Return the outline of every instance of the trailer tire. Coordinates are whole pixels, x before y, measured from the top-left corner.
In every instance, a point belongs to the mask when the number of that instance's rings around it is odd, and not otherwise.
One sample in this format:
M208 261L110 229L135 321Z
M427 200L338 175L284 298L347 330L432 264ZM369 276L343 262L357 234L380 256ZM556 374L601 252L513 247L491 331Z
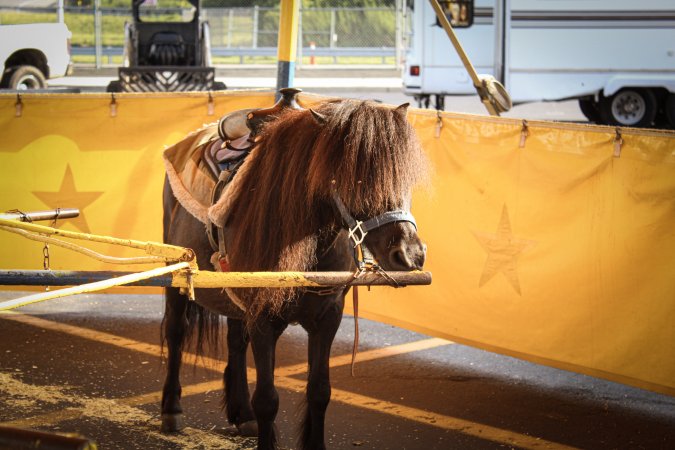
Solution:
M598 103L591 99L582 98L578 100L580 109L584 116L592 123L600 124L602 121Z
M600 105L600 110L603 122L610 125L638 127L648 127L652 125L657 114L658 104L655 94L650 89L628 88L624 88L613 95L602 99Z
M665 104L665 114L669 124L671 128L675 128L675 93L670 93L667 98Z
M43 89L47 87L46 79L42 72L36 67L29 65L23 65L12 68L7 79L8 87L11 89L20 90L39 89Z

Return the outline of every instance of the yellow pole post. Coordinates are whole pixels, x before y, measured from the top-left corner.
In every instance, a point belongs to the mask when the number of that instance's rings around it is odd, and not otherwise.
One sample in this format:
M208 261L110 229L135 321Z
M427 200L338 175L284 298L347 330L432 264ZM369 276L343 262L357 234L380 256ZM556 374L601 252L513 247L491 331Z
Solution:
M294 83L295 65L298 35L299 13L300 0L281 0L278 45L278 55L277 92L282 88L293 87Z

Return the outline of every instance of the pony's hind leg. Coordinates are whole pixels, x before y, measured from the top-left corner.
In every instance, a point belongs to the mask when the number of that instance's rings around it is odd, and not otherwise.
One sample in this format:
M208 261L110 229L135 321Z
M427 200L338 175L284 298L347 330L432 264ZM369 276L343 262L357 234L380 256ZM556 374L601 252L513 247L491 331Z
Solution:
M167 344L168 351L167 372L162 394L161 411L162 422L161 427L161 432L174 432L179 431L183 428L182 417L182 409L180 403L181 394L180 375L180 370L182 359L182 352L188 325L187 318L187 297L180 294L178 288L167 288L165 296L166 300L164 317L162 327L162 335Z
M253 394L252 403L258 426L258 450L272 450L277 449L277 432L274 423L278 410L279 402L279 396L274 384L275 350L278 339L288 325L278 320L273 320L263 315L252 327L251 341L256 367L256 388Z
M224 374L224 401L228 422L236 426L242 436L252 437L257 436L258 430L251 404L247 377L246 354L249 339L242 320L227 318L227 341L228 353L227 364Z

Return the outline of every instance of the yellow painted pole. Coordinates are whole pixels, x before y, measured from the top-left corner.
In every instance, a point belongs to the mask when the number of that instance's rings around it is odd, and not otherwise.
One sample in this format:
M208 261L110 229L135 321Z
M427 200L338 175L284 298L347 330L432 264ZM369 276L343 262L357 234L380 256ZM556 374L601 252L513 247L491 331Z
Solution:
M128 239L122 239L85 233L80 233L48 227L32 223L22 222L0 218L0 226L12 228L16 228L48 236L59 236L67 238L110 244L120 245L137 249L143 250L150 255L163 257L166 261L190 261L194 259L194 253L189 249L170 245L147 241L140 241Z
M430 272L417 271L405 272L389 272L385 275L377 271L359 273L355 274L351 272L217 272L201 270L192 270L192 284L197 288L243 288L266 287L271 288L308 287L318 288L333 286L362 285L430 285L432 276ZM176 287L188 287L187 276L185 271L174 272L171 286Z
M277 92L283 88L294 86L295 63L296 59L298 34L300 0L281 0L280 9L280 14L278 46Z
M487 81L481 78L477 73L460 43L450 23L437 0L429 0L439 21L455 49L458 55L469 75L479 95L482 102L490 115L495 116L500 115L498 110L490 99L490 93L487 85Z

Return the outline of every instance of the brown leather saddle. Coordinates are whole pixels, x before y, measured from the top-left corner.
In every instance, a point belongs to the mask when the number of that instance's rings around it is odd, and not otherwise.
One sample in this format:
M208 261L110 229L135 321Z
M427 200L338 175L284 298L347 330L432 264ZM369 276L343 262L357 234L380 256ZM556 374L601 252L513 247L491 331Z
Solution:
M281 96L277 102L271 108L237 110L224 116L219 120L218 127L219 138L210 143L204 152L203 158L215 179L221 178L221 172L235 169L245 158L254 147L263 124L275 119L284 109L303 109L297 102L297 94L302 90L293 88L282 88L279 92Z
M225 187L232 179L256 143L263 124L276 119L281 112L286 109L303 109L297 102L297 95L301 90L293 88L284 88L279 91L281 97L271 108L237 110L224 116L219 120L218 127L219 138L207 145L202 156L212 175L217 181L211 193L211 205L215 204L220 197ZM223 229L213 224L206 227L207 235L211 246L216 253L220 271L229 271L224 244Z

